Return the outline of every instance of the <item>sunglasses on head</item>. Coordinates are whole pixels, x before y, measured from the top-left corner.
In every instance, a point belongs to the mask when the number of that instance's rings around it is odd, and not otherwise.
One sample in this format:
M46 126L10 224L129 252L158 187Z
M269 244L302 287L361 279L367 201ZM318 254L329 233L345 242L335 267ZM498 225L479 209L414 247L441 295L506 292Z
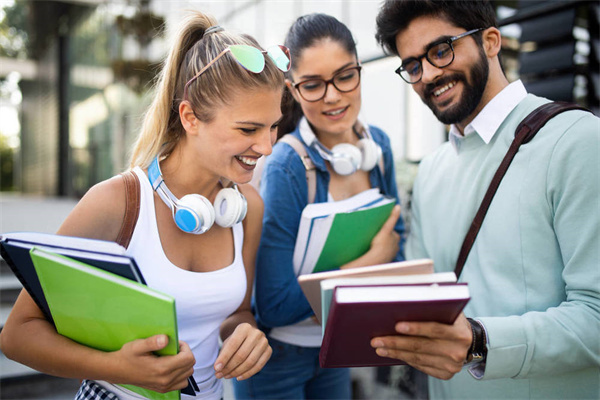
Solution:
M233 57L242 67L251 72L255 73L259 73L263 71L265 66L265 57L269 56L278 68L283 72L289 71L291 64L291 59L289 49L282 45L277 45L269 47L265 52L255 47L247 45L230 45L207 64L193 77L187 82L184 88L184 101L187 97L187 90L190 84L203 74L206 70L225 54L230 53Z

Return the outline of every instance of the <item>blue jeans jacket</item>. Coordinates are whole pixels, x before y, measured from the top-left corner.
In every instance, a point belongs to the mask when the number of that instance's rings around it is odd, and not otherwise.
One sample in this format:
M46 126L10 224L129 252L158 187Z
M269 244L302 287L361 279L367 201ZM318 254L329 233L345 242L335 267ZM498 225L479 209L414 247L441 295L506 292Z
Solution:
M310 317L313 312L300 287L293 269L293 255L301 214L308 202L308 192L305 168L298 155L287 143L277 143L274 147L273 152L266 160L260 186L261 195L265 206L262 235L257 257L257 266L255 296L255 304L258 322L262 327L269 328L290 325ZM399 201L392 153L388 136L380 129L370 126L372 138L381 146L384 163L384 173L376 166L369 174L371 186L380 188L383 194L394 197ZM325 161L314 148L308 147L307 152L317 170L317 179L315 203L327 202L330 177ZM401 235L400 248L395 260L399 261L404 259L404 223L400 217L395 229ZM291 133L302 141L298 129Z

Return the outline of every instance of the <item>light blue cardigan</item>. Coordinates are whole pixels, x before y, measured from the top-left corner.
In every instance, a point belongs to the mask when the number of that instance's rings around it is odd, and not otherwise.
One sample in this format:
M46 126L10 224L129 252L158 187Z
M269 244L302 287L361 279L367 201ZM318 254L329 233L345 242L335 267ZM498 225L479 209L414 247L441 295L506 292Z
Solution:
M472 377L466 369L449 381L430 379L431 398L463 399L468 398L561 398L600 398L600 120L589 113L571 110L552 119L530 143L522 146L499 187L459 280L468 282L472 298L465 311L466 315L482 321L488 333L489 343L485 372L481 381ZM414 188L412 230L407 245L407 258L431 257L437 271L453 271L465 235L493 175L513 139L516 126L530 111L549 100L529 95L510 113L487 146L475 132L459 140L458 154L448 142L422 162Z

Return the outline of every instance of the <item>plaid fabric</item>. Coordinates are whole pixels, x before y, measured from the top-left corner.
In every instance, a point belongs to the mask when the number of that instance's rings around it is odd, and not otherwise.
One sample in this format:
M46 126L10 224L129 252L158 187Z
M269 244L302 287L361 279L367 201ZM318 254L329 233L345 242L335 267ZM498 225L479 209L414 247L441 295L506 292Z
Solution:
M87 380L83 380L81 385L76 395L74 400L119 400L117 396L113 393L103 388L93 381Z

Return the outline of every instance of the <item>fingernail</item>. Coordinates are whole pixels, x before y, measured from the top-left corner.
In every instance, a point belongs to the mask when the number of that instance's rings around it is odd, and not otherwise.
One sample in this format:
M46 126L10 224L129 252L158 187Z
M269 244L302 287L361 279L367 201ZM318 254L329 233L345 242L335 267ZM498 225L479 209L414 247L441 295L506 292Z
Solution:
M167 338L163 335L162 335L157 338L157 343L159 346L163 346L166 345L167 341Z
M376 353L380 356L386 356L388 355L388 351L382 348L378 348L377 350L376 348Z
M402 323L398 323L396 326L396 328L397 332L402 333L407 333L409 332L409 328L408 324Z
M372 346L375 347L381 347L383 346L383 342L380 340L374 340Z
M215 365L215 369L216 371L220 371L223 367L222 363L219 363Z
M225 375L225 379L231 379L231 375Z
M215 375L217 379L221 379L223 376L223 374L219 372L217 373L215 374L217 375Z

